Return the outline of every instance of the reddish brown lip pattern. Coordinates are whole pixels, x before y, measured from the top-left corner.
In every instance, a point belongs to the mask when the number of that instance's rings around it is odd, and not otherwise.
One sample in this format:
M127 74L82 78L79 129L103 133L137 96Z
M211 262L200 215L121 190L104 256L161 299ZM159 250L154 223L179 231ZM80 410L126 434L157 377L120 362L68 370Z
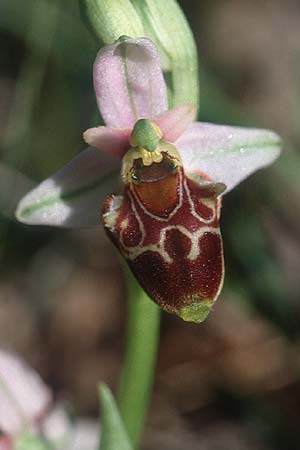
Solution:
M219 293L223 283L224 269L222 241L219 228L219 218L220 202L218 198L220 185L216 184L199 184L186 176L182 167L172 168L166 158L161 162L135 171L136 182L128 182L125 186L123 198L111 196L106 199L103 209L103 220L107 233L127 261L132 271L141 285L151 298L165 310L178 315L186 320L197 322L203 321Z

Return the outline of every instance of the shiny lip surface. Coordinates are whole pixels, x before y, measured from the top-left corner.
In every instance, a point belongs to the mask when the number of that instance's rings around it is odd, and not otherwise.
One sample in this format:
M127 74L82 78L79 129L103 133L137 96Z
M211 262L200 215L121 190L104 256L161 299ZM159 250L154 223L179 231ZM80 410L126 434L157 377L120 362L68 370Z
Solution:
M141 159L135 160L133 168L133 173L138 177L137 182L151 183L156 182L162 180L167 177L176 173L177 166L174 166L175 161L171 158L165 154L164 155L163 160L159 163L154 163L149 166L144 166Z

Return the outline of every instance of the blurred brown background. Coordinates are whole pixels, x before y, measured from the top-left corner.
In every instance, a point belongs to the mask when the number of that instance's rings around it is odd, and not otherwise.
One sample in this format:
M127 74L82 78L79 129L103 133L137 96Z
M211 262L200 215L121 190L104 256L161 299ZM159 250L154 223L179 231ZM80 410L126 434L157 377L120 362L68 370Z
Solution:
M284 154L274 166L255 175L226 197L223 208L222 224L227 272L224 290L213 312L203 325L188 324L163 313L161 341L153 400L144 437L144 450L295 450L300 447L300 287L299 278L300 256L300 184L299 180L300 142L300 2L291 0L253 1L248 0L202 1L180 1L197 39L200 64L201 120L227 124L271 128L281 134L284 140ZM96 382L101 379L116 387L122 362L126 321L126 300L119 260L100 230L69 231L24 226L0 214L0 344L18 351L38 370L55 391L56 395L69 401L75 414L95 416L98 412ZM77 2L40 0L38 9L33 0L1 0L0 7L0 160L38 181L51 174L84 147L81 132L98 121L91 77L91 67L97 48L80 20ZM2 196L9 196L9 190L0 182Z

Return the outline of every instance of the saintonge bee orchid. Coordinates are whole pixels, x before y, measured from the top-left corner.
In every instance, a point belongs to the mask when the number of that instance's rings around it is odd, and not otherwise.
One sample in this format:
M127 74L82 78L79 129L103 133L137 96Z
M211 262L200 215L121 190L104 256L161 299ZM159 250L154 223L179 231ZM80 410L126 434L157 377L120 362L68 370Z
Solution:
M72 227L85 226L97 226L102 222L109 237L121 253L139 282L151 298L165 310L175 314L188 321L203 322L221 291L224 275L224 261L219 222L222 196L255 171L270 164L279 156L281 139L273 131L224 126L194 122L196 112L193 105L184 105L168 110L167 90L160 64L159 54L154 44L147 38L134 39L123 37L113 44L102 48L97 55L94 66L94 86L99 110L106 125L86 130L82 136L91 147L80 153L69 164L28 193L20 202L17 212L18 219L25 223ZM120 177L122 182L121 189L117 188Z

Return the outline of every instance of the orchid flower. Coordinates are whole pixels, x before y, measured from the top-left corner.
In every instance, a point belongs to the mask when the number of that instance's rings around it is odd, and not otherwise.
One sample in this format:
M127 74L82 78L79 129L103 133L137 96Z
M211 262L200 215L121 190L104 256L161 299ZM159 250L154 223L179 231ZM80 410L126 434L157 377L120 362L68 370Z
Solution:
M0 352L0 450L7 450L13 449L18 438L25 432L34 432L38 430L44 418L52 400L51 394L38 375L19 358L15 355L2 350Z
M0 349L0 450L19 450L35 448L43 450L51 449L56 450L97 450L99 437L98 424L87 420L79 419L72 424L62 405L53 403L53 399L50 390L35 371L16 355Z
M86 130L82 136L91 147L83 151L61 170L43 182L24 197L19 204L17 214L18 220L30 224L41 224L67 227L98 226L101 218L108 235L124 257L138 280L149 296L165 310L175 314L188 321L200 322L204 320L221 290L224 274L222 242L219 226L219 220L222 196L255 171L270 164L279 156L281 139L273 131L225 126L194 122L196 112L193 105L182 105L168 111L167 91L156 46L148 39L121 37L118 41L100 50L94 64L94 87L99 110L106 125ZM123 183L120 196L119 177Z

